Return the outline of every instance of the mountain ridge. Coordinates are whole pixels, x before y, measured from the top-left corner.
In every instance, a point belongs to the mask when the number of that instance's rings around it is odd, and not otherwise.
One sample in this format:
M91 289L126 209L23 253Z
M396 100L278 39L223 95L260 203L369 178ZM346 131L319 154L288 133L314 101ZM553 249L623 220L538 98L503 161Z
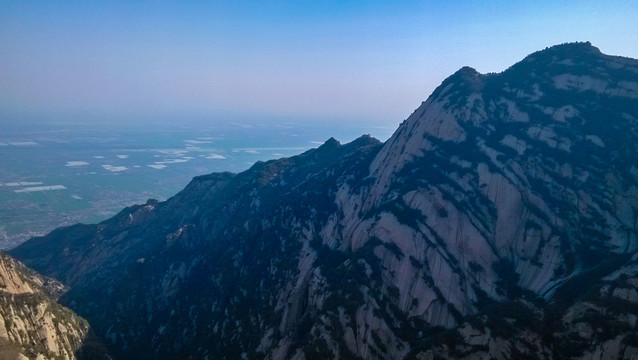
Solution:
M605 55L587 42L554 46L531 55L499 74L481 74L466 66L448 78L407 118L384 144L366 135L344 146L332 138L321 146L294 157L257 163L241 174L220 173L197 177L180 193L168 200L130 207L106 222L57 230L44 237L33 239L10 252L28 265L72 287L61 300L85 317L120 358L240 358L302 359L321 358L507 358L525 356L536 358L629 357L638 352L630 340L636 337L636 319L632 312L638 301L638 165L636 161L638 130L638 61Z

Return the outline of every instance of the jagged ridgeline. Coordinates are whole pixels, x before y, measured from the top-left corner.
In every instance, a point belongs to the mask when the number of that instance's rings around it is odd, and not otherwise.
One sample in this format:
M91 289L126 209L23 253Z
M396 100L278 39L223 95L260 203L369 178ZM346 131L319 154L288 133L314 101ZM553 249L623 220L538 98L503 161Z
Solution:
M465 67L444 81L384 144L366 135L344 146L332 138L320 147L294 157L258 163L241 174L219 173L195 178L181 193L166 201L130 207L103 223L61 228L44 237L31 239L10 253L30 266L70 287L60 301L84 317L119 359L418 359L441 358L627 359L638 356L638 60L605 55L588 43L558 45L533 54L499 74L484 75Z

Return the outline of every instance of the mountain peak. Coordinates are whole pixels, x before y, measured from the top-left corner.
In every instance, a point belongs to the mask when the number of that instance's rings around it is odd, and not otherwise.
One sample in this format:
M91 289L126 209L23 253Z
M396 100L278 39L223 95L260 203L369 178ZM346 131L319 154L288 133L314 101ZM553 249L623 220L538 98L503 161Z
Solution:
M331 137L323 143L319 148L321 149L332 148L337 147L341 145L341 143L333 137Z
M464 93L476 91L482 88L484 75L480 74L477 70L469 66L464 66L443 81L441 85L431 94L430 98L434 98L454 92L460 91Z
M361 136L354 140L353 140L351 144L358 146L372 145L376 145L381 143L380 141L369 134L365 134Z
M573 42L560 44L548 47L543 50L539 51L539 53L548 52L577 53L587 53L602 54L600 49L591 44L588 40L584 42Z
M526 57L523 61L528 60L533 60L539 56L548 56L571 57L581 57L587 55L604 55L597 47L588 42L577 42L565 43L548 47L542 50L534 52Z
M455 72L453 76L459 76L472 77L479 76L480 74L477 70L472 67L468 66L463 66L463 67Z
M572 64L587 63L594 59L598 59L607 56L589 42L575 42L571 43L566 43L548 47L544 49L533 53L527 56L521 61L513 66L511 67L513 68L522 63L529 63L538 65L545 64Z

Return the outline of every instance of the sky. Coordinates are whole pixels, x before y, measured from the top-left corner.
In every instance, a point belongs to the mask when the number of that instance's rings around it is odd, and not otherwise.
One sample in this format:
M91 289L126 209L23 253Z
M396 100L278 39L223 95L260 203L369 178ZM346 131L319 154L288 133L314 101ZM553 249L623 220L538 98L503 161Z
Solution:
M80 118L84 121L141 121L155 118L206 119L226 121L239 118L272 121L287 120L396 125L407 117L445 78L463 66L472 66L480 72L499 72L533 52L555 44L577 41L590 41L605 53L638 58L638 1L322 1L114 1L1 1L0 6L0 123L30 117L51 121L63 118Z

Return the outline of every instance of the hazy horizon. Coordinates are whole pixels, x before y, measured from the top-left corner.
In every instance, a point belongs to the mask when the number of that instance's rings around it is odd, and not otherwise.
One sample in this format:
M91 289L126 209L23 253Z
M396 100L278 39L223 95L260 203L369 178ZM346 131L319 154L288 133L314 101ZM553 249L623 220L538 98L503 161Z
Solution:
M467 64L482 72L499 72L532 52L563 42L589 41L606 53L638 58L638 2L581 3L574 1L547 4L528 1L499 4L495 2L407 2L389 4L379 1L272 2L264 3L235 2L143 3L111 2L107 4L64 2L30 3L5 1L0 6L0 111L3 122L30 119L53 122L119 122L188 121L224 122L245 119L252 122L286 121L340 124L346 123L395 127L448 76Z

